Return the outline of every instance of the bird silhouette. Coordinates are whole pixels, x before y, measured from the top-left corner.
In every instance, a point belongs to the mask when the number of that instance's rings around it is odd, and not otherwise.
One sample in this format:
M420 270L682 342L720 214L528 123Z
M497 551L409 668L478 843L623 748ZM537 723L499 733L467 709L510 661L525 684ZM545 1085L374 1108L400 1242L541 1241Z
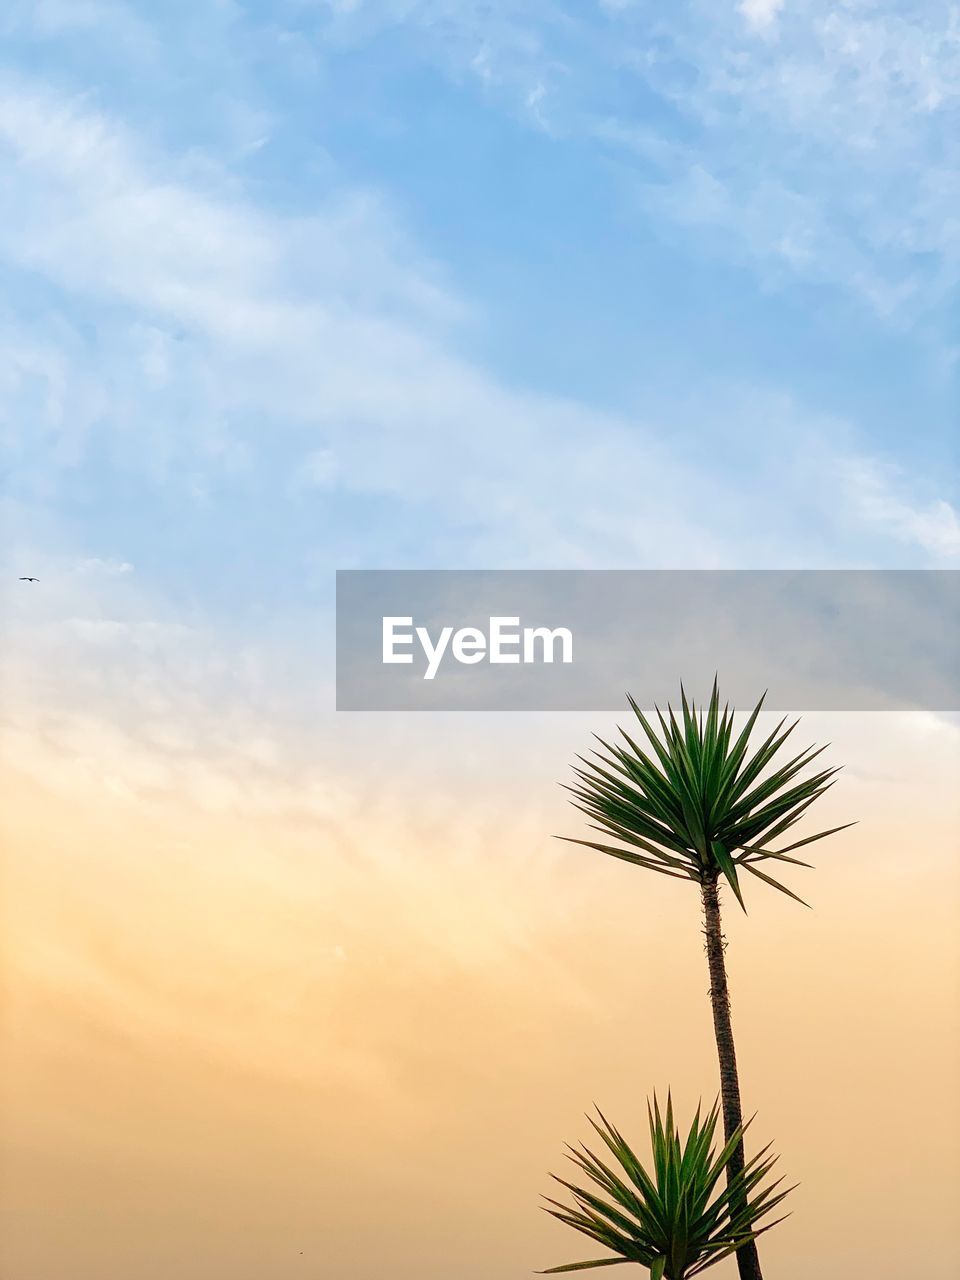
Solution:
M21 581L36 582L40 579L34 577L25 576L27 577L20 577L19 580Z

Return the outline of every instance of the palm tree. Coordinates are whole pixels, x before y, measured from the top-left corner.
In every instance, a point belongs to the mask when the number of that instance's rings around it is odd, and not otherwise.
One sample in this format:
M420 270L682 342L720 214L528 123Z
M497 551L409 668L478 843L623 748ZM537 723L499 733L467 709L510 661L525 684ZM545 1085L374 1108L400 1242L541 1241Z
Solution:
M612 1251L613 1257L552 1267L543 1275L578 1271L634 1262L649 1269L651 1280L687 1280L733 1254L739 1246L775 1226L782 1218L760 1225L794 1188L779 1190L782 1180L766 1181L777 1159L764 1148L727 1186L718 1186L743 1134L738 1127L718 1155L713 1148L719 1108L716 1102L704 1120L699 1107L684 1143L675 1122L670 1094L664 1118L656 1098L648 1109L653 1165L649 1173L617 1129L598 1111L598 1118L587 1117L606 1148L603 1160L583 1145L567 1148L568 1157L589 1182L584 1186L553 1176L573 1196L573 1207L546 1197L549 1214Z
M832 828L774 850L768 844L787 832L830 785L835 769L821 770L801 781L796 778L824 748L810 748L777 767L767 769L798 723L782 720L757 749L750 751L750 738L764 701L762 697L735 740L729 703L721 709L716 679L705 715L681 690L682 714L679 719L669 705L666 717L657 709L661 734L657 733L632 697L627 698L650 746L644 749L621 728L622 742L611 744L598 738L603 751L595 751L574 770L579 784L568 788L596 831L619 842L615 845L577 838L571 841L674 879L691 880L700 886L714 1028L719 1061L722 1111L726 1141L742 1129L742 1108L724 953L719 887L723 878L746 911L738 873L744 871L802 903L801 899L760 867L771 861L809 867L790 853L845 827ZM735 1253L741 1280L763 1280L755 1244L750 1238ZM745 1167L742 1136L726 1168L731 1184Z

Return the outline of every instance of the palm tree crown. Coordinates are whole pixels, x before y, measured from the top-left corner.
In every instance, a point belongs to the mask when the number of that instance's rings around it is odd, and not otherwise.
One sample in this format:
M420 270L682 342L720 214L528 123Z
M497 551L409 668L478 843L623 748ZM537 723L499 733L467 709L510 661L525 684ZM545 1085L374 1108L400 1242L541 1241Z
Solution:
M767 771L798 723L782 720L762 744L751 752L748 742L766 695L756 705L736 739L733 735L733 713L727 703L721 708L716 680L705 713L681 691L682 710L679 718L668 704L666 717L656 708L661 732L659 736L632 696L627 698L650 746L645 750L621 727L622 742L610 743L598 738L603 751L593 751L593 758L578 757L583 767L574 767L580 783L567 788L596 831L621 843L614 845L583 839L563 838L662 874L701 883L724 876L745 911L737 868L741 868L802 903L795 893L761 869L760 863L775 861L809 867L790 852L845 828L848 824L822 831L775 850L768 846L795 824L811 804L831 786L836 769L825 769L795 783L798 774L826 748L811 748Z
M543 1275L570 1272L635 1262L650 1269L651 1280L685 1280L714 1265L777 1224L782 1218L760 1225L794 1188L780 1190L781 1179L771 1182L767 1178L777 1159L765 1147L725 1186L720 1186L722 1174L729 1168L746 1126L739 1126L718 1154L713 1147L719 1109L716 1104L703 1120L699 1107L684 1143L676 1125L670 1096L664 1117L656 1100L648 1109L653 1164L649 1172L616 1128L600 1113L589 1121L607 1149L604 1161L583 1145L567 1148L568 1156L589 1182L585 1187L553 1175L572 1195L573 1207L547 1197L547 1213L610 1250L613 1256L552 1267Z

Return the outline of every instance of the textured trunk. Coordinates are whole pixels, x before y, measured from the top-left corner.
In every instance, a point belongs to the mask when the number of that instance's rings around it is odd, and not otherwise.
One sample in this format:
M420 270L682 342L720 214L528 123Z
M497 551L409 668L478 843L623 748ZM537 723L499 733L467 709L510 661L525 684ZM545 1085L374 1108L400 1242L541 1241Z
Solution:
M731 1024L729 995L724 956L725 943L722 932L717 878L715 874L702 883L702 896L704 916L704 931L710 978L710 993L720 1072L722 1115L726 1141L743 1122L736 1056ZM755 1242L751 1241L736 1252L740 1280L763 1280ZM728 1182L744 1168L744 1150L741 1142L727 1165Z

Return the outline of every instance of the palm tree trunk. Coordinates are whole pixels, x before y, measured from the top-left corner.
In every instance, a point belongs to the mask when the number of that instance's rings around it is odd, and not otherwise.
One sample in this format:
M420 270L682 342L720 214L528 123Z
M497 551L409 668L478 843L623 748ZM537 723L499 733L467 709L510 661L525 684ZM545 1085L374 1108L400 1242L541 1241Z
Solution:
M731 1024L729 994L724 956L725 942L722 932L717 875L713 873L702 882L702 897L704 917L704 931L710 978L710 994L720 1071L722 1113L726 1141L742 1122L742 1110L735 1048ZM751 1241L737 1250L736 1257L740 1280L763 1280L755 1242ZM744 1168L744 1149L741 1141L727 1165L728 1182Z

